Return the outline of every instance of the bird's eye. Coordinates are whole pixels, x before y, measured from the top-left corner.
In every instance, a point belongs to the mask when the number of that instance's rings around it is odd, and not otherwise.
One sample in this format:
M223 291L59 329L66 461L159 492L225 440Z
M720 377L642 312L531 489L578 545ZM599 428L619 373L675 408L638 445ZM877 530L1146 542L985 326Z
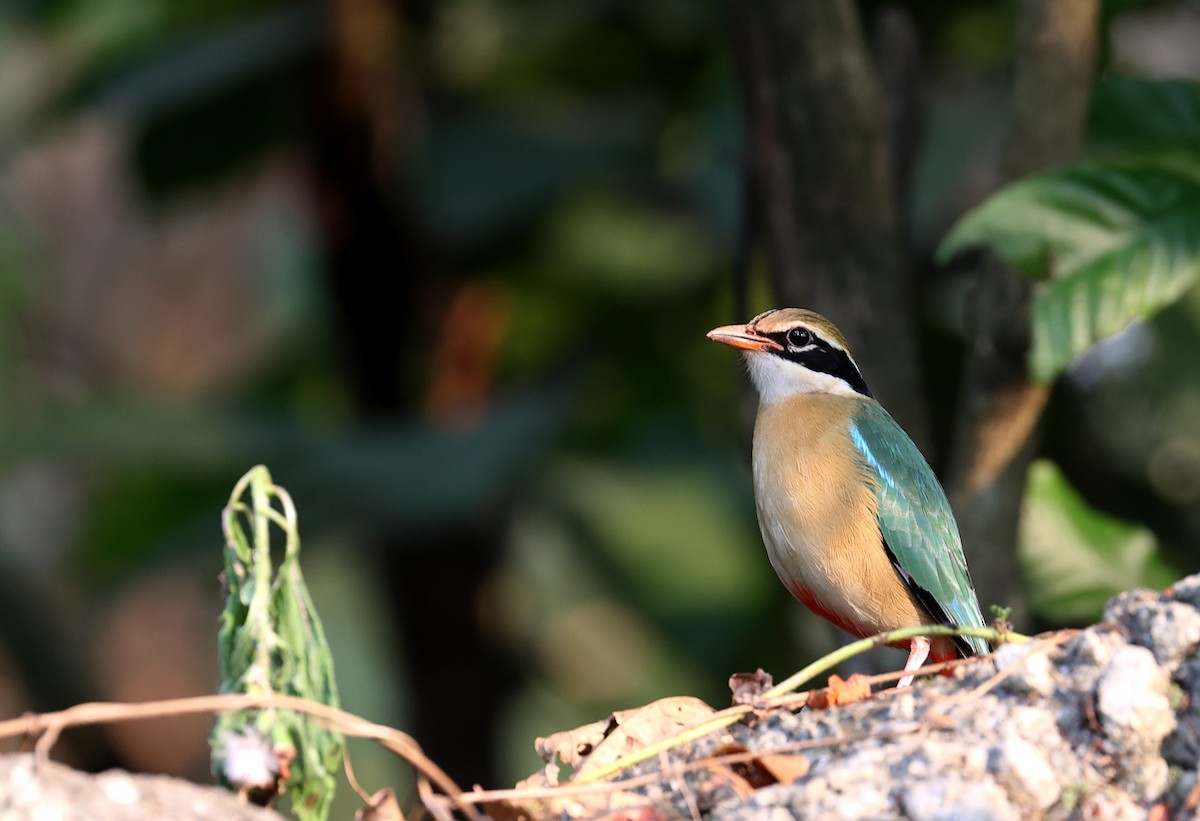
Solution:
M786 338L789 345L795 348L802 348L812 343L812 333L806 328L796 327L787 332Z

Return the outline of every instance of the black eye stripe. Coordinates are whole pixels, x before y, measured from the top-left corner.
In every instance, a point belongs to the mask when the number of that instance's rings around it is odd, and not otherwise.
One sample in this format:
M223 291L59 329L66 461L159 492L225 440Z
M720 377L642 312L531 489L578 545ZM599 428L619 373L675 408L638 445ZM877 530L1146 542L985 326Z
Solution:
M861 374L848 353L844 350L834 346L822 337L809 333L807 344L798 348L789 340L790 333L796 329L789 331L764 334L781 345L782 350L774 352L775 355L804 366L810 370L826 374L845 381L854 391L867 397L873 397Z

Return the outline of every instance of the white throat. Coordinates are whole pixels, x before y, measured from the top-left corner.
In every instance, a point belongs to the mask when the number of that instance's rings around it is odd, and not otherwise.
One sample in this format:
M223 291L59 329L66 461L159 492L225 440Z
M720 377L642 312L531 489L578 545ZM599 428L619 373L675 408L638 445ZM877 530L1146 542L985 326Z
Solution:
M771 404L799 394L822 393L862 398L845 380L815 371L767 352L747 351L745 357L752 380L758 392L762 404Z

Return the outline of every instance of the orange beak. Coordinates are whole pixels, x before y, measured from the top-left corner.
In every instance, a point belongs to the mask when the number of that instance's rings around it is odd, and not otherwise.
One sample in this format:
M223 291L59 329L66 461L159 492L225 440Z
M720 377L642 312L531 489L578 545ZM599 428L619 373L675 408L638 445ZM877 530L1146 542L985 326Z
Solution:
M754 351L783 350L782 346L770 338L760 335L748 325L728 325L715 328L706 334L709 339L726 344L739 349Z

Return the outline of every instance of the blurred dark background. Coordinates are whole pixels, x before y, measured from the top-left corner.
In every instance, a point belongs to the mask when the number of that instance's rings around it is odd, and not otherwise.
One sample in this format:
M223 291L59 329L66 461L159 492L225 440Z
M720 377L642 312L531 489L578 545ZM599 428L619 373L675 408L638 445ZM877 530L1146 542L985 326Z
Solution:
M0 9L0 716L92 700L139 700L213 691L221 548L218 515L235 480L262 461L298 503L308 577L333 646L346 708L412 732L456 779L501 787L537 768L532 738L666 695L689 693L724 704L728 673L762 666L782 677L841 640L777 584L757 537L748 467L753 400L732 352L703 339L709 327L746 318L795 294L770 275L744 117L755 76L740 6L682 0L325 0L9 0ZM1200 295L1194 291L1173 307L1092 349L1052 390L1032 464L1012 577L1025 630L1094 621L1107 594L1139 584L1163 585L1200 567ZM932 250L955 218L1000 185L1019 4L997 0L860 4L857 18L882 76L898 175L896 223L912 297L873 308L912 325L921 376L892 401L940 471L949 465L971 273L933 267ZM1200 78L1200 3L1122 1L1101 4L1096 73ZM208 721L199 719L73 730L59 750L80 767L120 766L206 777ZM403 783L403 765L360 744L351 747L365 787ZM867 380L891 378L868 360Z

